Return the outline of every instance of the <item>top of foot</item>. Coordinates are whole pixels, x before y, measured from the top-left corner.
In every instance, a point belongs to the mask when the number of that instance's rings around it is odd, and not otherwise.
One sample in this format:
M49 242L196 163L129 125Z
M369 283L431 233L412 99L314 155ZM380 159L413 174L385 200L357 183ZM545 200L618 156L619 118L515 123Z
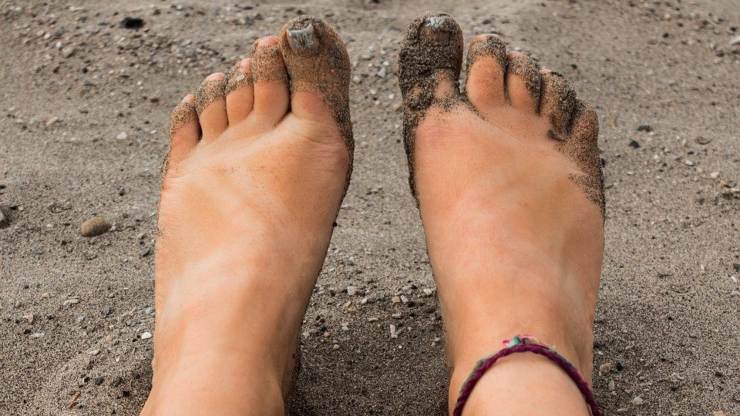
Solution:
M419 204L431 263L437 285L448 339L448 352L453 370L451 386L451 410L460 385L478 360L501 349L501 340L520 334L530 334L561 352L589 380L591 371L592 326L603 252L603 187L597 143L598 125L595 113L579 100L564 78L540 67L527 55L509 50L504 42L494 35L478 35L469 42L464 88L459 88L463 46L461 30L449 15L428 15L411 23L400 56L400 80L404 101L404 135L410 170L410 183ZM490 406L475 414L490 414Z
M413 167L417 127L433 107L443 111L453 106L466 107L480 119L510 134L535 142L549 143L573 164L568 176L583 189L588 199L603 209L604 203L601 167L597 144L598 124L596 114L577 98L575 92L559 74L549 70L542 70L534 60L519 52L508 51L505 43L495 35L479 35L470 42L466 66L467 78L463 92L459 86L463 47L462 31L452 17L443 14L425 16L414 21L410 26L400 54L400 83L404 97L405 113L404 135L411 168L411 183L415 193Z
M328 248L334 221L348 183L353 149L348 103L350 64L344 44L331 27L317 18L301 17L288 23L277 36L267 36L256 41L250 56L238 62L228 74L218 72L207 77L194 95L187 95L171 115L171 148L164 173L155 264L155 386L143 414L183 414L182 409L193 411L209 405L226 405L263 414L279 414L281 399L290 389L297 363L297 340L303 314ZM209 400L203 396L212 378L206 372L227 367L220 401ZM261 391L245 386L244 374L259 374ZM245 392L250 392L267 407L256 407ZM172 391L187 399L180 401L166 400ZM199 412L225 414L213 407Z

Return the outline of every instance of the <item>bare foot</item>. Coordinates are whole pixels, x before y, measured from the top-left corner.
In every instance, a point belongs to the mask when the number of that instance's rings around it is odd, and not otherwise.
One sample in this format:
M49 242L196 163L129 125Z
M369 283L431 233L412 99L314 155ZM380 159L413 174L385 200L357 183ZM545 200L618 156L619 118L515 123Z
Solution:
M523 53L508 52L501 40L491 35L476 36L470 43L465 94L458 87L463 47L461 30L450 16L435 14L412 23L401 56L401 84L405 106L405 136L411 171L411 184L417 195L445 322L452 375L449 404L452 410L461 385L478 360L501 349L503 340L519 334L531 335L561 352L590 381L592 366L592 323L597 299L603 250L603 190L597 144L598 126L596 114L581 103L563 78L549 70L542 70ZM507 357L489 371L472 394L464 415L490 414L496 409L506 414L586 415L586 406L575 385L557 366L540 357L524 354Z
M188 95L172 114L171 149L163 182L159 215L160 234L157 242L155 291L156 317L153 389L142 413L148 415L216 414L221 415L277 415L285 413L283 400L289 389L295 368L298 333L308 301L325 256L337 212L346 188L352 161L351 127L348 111L349 60L343 43L329 26L317 19L304 17L289 22L278 36L264 37L256 43L251 57L240 62L228 76L218 72L206 78L195 96Z

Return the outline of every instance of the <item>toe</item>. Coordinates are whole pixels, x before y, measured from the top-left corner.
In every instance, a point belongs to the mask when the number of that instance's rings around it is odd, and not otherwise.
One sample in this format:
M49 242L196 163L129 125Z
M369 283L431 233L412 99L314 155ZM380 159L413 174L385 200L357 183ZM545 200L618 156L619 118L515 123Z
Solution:
M332 28L320 19L309 17L301 17L293 20L284 27L280 37L280 46L291 83L291 113L301 119L311 120L324 123L329 122L336 122L347 140L349 136L350 126L348 103L350 71L350 62L344 43Z
M493 35L479 35L471 41L468 51L467 62L467 70L466 93L468 98L478 111L484 114L488 113L493 109L506 103L504 78L506 73L507 56L506 45L501 39Z
M211 141L221 135L226 129L228 125L226 110L226 103L224 93L225 89L225 74L221 73L215 73L210 75L204 80L196 94L196 108L203 134L202 140L205 142Z
M254 79L254 106L251 116L257 118L264 126L274 127L286 114L289 107L289 95L288 78L284 62L278 45L279 39L275 36L263 37L256 42L252 55L251 66Z
M560 149L576 163L581 173L570 176L584 191L587 197L601 209L603 216L604 210L604 197L603 178L598 140L599 128L598 117L595 111L578 99L575 104L574 114L570 133L564 141L559 143Z
M400 84L406 107L421 110L429 107L433 102L448 99L459 99L458 81L462 63L463 43L462 31L459 26L451 16L444 14L436 14L417 19L410 25L408 32L400 53Z
M513 107L523 111L535 113L539 106L539 100L541 84L539 69L538 65L530 58L521 52L510 52L508 55L507 76L506 80L508 96Z
M559 74L548 70L541 70L542 84L540 106L540 115L548 120L551 126L550 137L563 140L570 132L574 113L576 109L577 100L575 91L570 86L566 80Z
M452 104L460 102L458 83L464 49L462 32L459 26L451 16L444 14L424 16L413 21L409 27L399 55L399 79L404 105L404 122L403 135L409 170L409 182L412 194L416 195L415 182L415 155L416 129L432 105L440 105L445 108L451 108Z
M195 96L191 95L187 95L177 106L173 111L170 118L170 130L169 134L170 146L169 152L164 164L163 170L165 174L175 169L178 164L188 156L191 151L196 145L200 138L200 129L197 115L195 107Z
M251 68L250 59L246 58L237 63L227 77L225 89L228 124L233 125L245 120L252 110L254 98L253 79Z
M585 174L594 176L601 171L600 166L600 159L598 147L598 138L599 128L598 117L595 111L581 101L576 100L572 124L569 134L561 144L562 148L577 162L578 166Z

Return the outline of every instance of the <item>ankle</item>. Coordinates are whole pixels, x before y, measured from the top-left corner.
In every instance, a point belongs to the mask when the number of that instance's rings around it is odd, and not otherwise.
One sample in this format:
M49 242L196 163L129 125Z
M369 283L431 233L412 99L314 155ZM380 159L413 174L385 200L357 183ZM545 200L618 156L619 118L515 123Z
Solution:
M568 290L570 277L564 277L557 273L503 273L499 271L478 274L475 278L460 277L456 279L446 279L448 287L439 290L446 325L450 358L455 366L471 369L477 361L498 351L503 347L502 341L517 335L527 335L556 350L576 367L585 379L590 379L592 362L592 340L593 314L590 300L585 298L583 294L573 294ZM447 292L455 295L446 297ZM455 286L453 291L449 286Z
M554 351L575 367L581 377L590 383L592 374L592 360L591 349L585 350L571 341L567 337L551 332L542 331L538 332L527 332L519 333L515 331L509 331L506 337L503 333L493 332L491 334L479 335L469 337L466 343L449 341L449 357L455 374L468 376L480 360L488 358L505 348L504 340L508 340L515 336L531 336L536 343L547 347ZM529 356L529 353L516 353L509 357Z
M485 373L473 390L465 405L464 416L486 415L491 414L497 409L507 409L508 414L585 416L589 414L586 403L575 382L555 363L544 357L528 353L517 353L501 359ZM467 365L454 368L450 386L449 403L450 415L454 408L461 388L469 376L473 367Z
M285 414L284 403L285 394L283 379L280 371L273 369L264 362L251 362L241 354L207 352L180 358L176 360L170 359L163 363L158 361L154 367L153 387L142 414L147 415L195 415L200 414L241 415L281 415Z

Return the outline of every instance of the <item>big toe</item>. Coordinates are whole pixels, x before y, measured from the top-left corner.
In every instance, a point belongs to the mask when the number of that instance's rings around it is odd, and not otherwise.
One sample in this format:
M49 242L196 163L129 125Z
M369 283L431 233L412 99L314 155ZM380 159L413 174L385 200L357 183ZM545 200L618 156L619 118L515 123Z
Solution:
M290 105L292 114L301 119L326 124L335 124L339 129L341 134L348 143L351 139L349 108L350 60L344 44L333 28L319 18L306 16L294 19L285 25L280 36L280 47L290 80L291 92Z
M460 27L451 16L444 14L438 14L421 17L417 19L410 25L400 53L400 85L406 106L416 109L427 108L436 100L440 100L459 97L458 81L462 63L463 45L462 31Z

